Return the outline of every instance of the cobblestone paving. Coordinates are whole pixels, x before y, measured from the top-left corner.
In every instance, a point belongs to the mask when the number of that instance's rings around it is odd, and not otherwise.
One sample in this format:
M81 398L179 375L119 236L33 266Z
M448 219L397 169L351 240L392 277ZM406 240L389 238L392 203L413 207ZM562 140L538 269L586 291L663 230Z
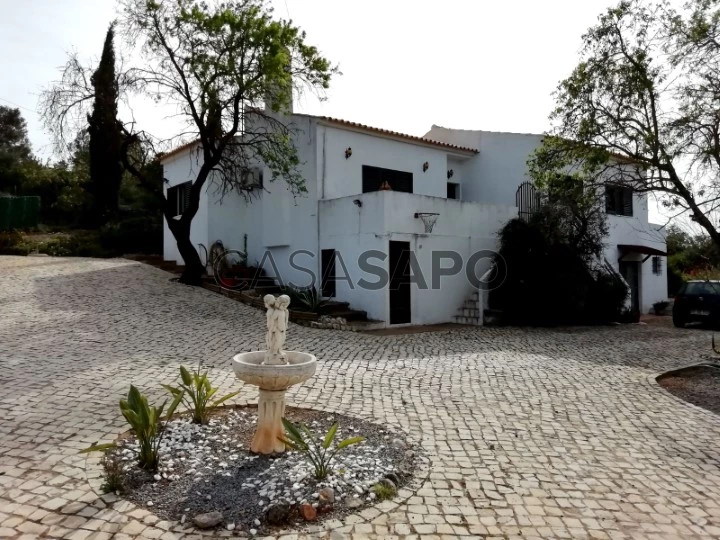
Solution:
M388 501L339 521L335 520L283 538L311 537L580 538L720 538L720 418L676 399L651 382L651 374L692 362L709 351L709 332L648 326L560 329L466 329L399 336L372 336L291 326L288 348L315 352L321 362L315 379L288 394L291 404L329 409L370 418L406 430L420 441L431 462L426 481L401 504ZM131 381L157 400L163 395L157 384L173 380L179 363L193 363L202 357L224 389L238 387L228 363L233 353L263 347L264 317L257 311L207 291L170 283L165 272L129 261L0 256L0 538L191 538L194 534L111 495L101 497L90 487L98 484L97 466L76 451L125 429L116 405ZM245 386L240 401L256 399L256 390Z

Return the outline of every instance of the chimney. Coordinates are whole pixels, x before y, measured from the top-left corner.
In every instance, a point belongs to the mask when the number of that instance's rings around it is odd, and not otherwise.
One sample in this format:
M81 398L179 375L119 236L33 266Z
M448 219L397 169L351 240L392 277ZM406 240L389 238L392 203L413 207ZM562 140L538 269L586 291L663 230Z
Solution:
M285 48L284 60L285 64L285 71L287 75L286 80L274 87L270 87L266 90L265 105L265 111L268 112L280 109L289 114L293 114L293 83L291 74L291 53L289 49Z

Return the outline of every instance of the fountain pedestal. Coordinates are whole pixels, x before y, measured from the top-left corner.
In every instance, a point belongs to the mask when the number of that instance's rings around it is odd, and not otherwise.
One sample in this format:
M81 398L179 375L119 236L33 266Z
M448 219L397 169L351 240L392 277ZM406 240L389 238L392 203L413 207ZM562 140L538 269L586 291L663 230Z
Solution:
M255 352L241 353L234 356L232 363L235 374L242 381L259 387L258 416L257 428L251 444L251 451L263 454L279 453L285 451L285 445L278 439L285 436L285 431L281 421L285 411L285 397L287 389L308 379L315 373L317 362L315 356L307 353L295 351L284 351L289 364L279 365L262 364L266 354L264 350Z
M246 352L235 355L232 362L234 372L240 380L259 387L258 417L257 426L250 448L252 452L265 454L276 453L285 451L285 444L279 440L286 436L282 420L285 410L285 395L288 387L304 382L315 373L317 362L315 356L307 353L295 351L283 351L289 317L288 308L291 300L286 294L276 298L272 295L265 295L264 300L267 310L267 323L268 331L266 337L267 351Z
M283 452L285 449L285 445L280 439L285 437L285 431L282 422L284 416L285 406L285 398L286 390L265 390L261 388L259 392L257 428L250 446L251 451L257 453Z

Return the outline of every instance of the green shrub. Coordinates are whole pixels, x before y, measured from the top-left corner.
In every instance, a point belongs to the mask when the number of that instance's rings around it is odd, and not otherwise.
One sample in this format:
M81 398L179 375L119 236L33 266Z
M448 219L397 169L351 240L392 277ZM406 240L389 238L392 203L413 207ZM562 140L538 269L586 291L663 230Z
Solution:
M123 416L134 431L139 448L137 458L139 467L152 472L156 471L159 463L159 448L164 432L164 426L161 419L166 402L159 406L150 406L146 397L140 393L137 388L131 385L126 400L120 400L120 409ZM105 451L117 447L117 443L106 443L94 445L83 450L79 453L86 453L98 451ZM175 397L167 411L167 418L170 418L180 403L180 397Z
M586 319L590 322L612 322L621 320L625 301L629 292L627 286L619 277L603 271L596 277L589 290L585 308Z
M99 240L104 249L119 255L134 253L157 254L162 252L163 232L162 221L156 217L150 216L138 216L107 224L99 230Z
M562 234L555 232L551 213L538 213L527 222L521 219L513 219L500 230L500 249L495 261L498 268L494 282L490 283L490 307L501 311L505 321L514 324L543 325L598 323L617 321L622 311L627 293L627 287L615 276L602 271L598 273L593 267L592 254L589 247L581 249L567 241Z
M281 293L289 296L294 310L303 311L320 314L327 303L327 300L322 299L316 288L312 287L303 288L287 286L281 288Z
M392 486L394 485L389 482L384 482L382 481L375 484L372 489L376 496L379 501L387 500L393 498L397 493L397 488Z
M21 233L12 229L11 231L0 231L0 255L28 255L32 250L31 246L26 242L25 242Z
M287 446L305 455L313 466L316 479L320 480L325 479L332 470L331 463L336 454L349 446L362 442L366 438L359 436L346 439L338 443L334 449L330 449L336 435L338 427L337 423L333 424L321 443L303 423L299 427L283 417L282 421L286 431L286 437L280 439Z
M139 447L138 460L139 467L152 471L157 470L159 459L159 447L164 431L161 421L162 415L166 402L159 406L150 406L146 397L140 393L137 388L131 385L128 395L127 400L120 400L121 413L130 425L135 433ZM167 412L168 418L172 415L181 400L176 397Z
M191 373L183 366L180 367L180 377L181 381L178 387L163 384L162 386L169 391L175 400L182 400L188 409L192 411L193 422L199 424L207 424L209 411L231 398L239 394L239 391L227 394L211 402L211 398L216 394L218 388L212 386L208 379L207 372L201 374L199 364L196 373Z

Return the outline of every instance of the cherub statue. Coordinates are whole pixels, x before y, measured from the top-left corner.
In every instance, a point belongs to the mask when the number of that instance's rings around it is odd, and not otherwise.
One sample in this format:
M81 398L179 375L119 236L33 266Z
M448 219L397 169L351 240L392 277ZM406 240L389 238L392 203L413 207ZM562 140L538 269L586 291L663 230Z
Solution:
M270 365L280 365L287 364L286 356L282 349L285 343L286 333L289 317L288 307L290 303L290 298L286 295L282 295L276 298L272 295L266 295L264 298L265 305L268 309L267 314L267 321L268 331L266 339L267 350L263 364Z

